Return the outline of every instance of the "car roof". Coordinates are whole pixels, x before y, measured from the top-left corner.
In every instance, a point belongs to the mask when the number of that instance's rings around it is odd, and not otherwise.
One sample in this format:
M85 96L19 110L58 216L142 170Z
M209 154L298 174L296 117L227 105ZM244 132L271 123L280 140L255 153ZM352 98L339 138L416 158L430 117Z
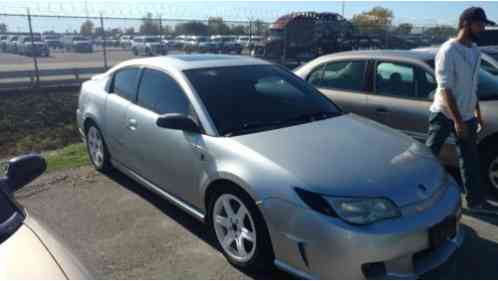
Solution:
M436 54L436 50L432 51L431 49L421 49L417 50L374 50L354 51L342 52L324 56L326 60L333 58L335 59L340 57L349 58L377 59L401 59L399 58L407 59L425 61L434 59Z
M133 59L120 64L115 68L120 68L125 66L140 65L147 65L152 67L167 68L173 68L180 71L192 69L235 66L254 65L270 65L272 64L263 60L245 56L230 55L210 54L192 54L190 55L172 55L148 58Z

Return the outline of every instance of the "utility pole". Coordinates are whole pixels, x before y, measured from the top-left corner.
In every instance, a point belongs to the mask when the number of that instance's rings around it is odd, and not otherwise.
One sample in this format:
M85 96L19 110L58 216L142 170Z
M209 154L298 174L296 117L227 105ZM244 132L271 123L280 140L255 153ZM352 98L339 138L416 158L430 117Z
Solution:
M85 10L86 18L89 19L89 15L88 4L87 0L85 0L84 4L85 6Z
M32 54L35 70L35 76L36 78L35 87L38 87L39 85L40 80L39 75L39 71L37 57L35 52L34 43L34 37L32 28L32 24L30 10L31 9L27 8L27 13L29 28L31 43L32 46L31 51L31 56Z
M342 17L344 17L345 13L345 1L343 0L342 3Z
M108 69L107 53L106 48L106 39L104 26L103 15L101 12L100 17L100 21L101 29L102 35L101 33L103 44L103 49L104 61L104 65L105 69Z

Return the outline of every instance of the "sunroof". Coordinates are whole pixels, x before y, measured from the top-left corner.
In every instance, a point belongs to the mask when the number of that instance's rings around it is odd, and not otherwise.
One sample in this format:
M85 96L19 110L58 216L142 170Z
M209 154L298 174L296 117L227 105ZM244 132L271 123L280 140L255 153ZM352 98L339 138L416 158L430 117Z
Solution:
M201 61L214 60L218 60L233 59L235 58L230 56L224 55L175 55L174 58L188 62L195 61Z

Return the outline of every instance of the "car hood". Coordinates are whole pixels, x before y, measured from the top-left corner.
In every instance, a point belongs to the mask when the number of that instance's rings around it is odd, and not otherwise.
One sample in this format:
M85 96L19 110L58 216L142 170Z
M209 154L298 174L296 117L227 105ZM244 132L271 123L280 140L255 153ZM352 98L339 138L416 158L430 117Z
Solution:
M0 245L0 279L4 280L27 279L34 279L41 280L54 279L58 280L67 279L66 276L45 246L34 232L26 225L22 225L16 232Z
M66 247L64 242L54 233L48 230L40 221L35 219L33 216L28 214L23 224L28 227L33 232L49 251L54 260L55 260L66 277L71 280L94 279L87 269L73 253Z
M355 115L345 115L338 117L280 129L235 137L232 139L280 167L306 185L301 187L320 194L343 197L383 197L391 199L400 207L428 198L438 190L446 173L437 160L425 146L409 137L380 124Z

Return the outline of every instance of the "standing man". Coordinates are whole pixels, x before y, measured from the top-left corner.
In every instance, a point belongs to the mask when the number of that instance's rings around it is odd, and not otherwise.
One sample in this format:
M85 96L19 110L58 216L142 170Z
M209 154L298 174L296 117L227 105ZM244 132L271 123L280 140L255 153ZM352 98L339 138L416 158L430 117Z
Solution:
M460 16L458 33L456 38L451 38L441 46L436 57L435 68L437 84L437 91L431 109L429 135L426 144L435 155L439 155L440 151L448 136L452 133L456 136L460 170L462 177L463 185L466 192L467 209L471 212L489 214L498 214L498 208L487 202L486 198L487 192L486 187L481 185L480 176L479 159L476 139L478 130L483 126L477 95L477 88L481 59L480 52L475 42L479 35L484 29L485 25L495 25L492 21L488 20L482 8L474 7L465 10Z

